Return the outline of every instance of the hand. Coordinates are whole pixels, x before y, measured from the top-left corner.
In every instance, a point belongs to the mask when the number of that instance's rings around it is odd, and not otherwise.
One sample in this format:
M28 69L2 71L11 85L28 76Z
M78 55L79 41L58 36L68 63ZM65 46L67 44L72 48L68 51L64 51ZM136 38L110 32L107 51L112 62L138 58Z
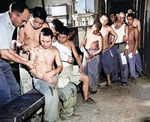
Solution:
M93 57L95 55L92 54L91 53L87 59L89 59Z
M82 73L82 68L84 67L80 66L79 71L77 72Z
M37 64L32 63L34 62L28 61L27 62L25 65L30 69L34 69L36 65Z
M25 53L26 52L30 51L30 47L25 45L22 45L22 49Z
M68 57L68 63L72 64L74 61L73 57L69 56Z
M108 48L112 48L112 44L111 46L110 44Z
M58 79L55 75L54 77L55 73L52 71L45 73L42 78L44 80L48 82L56 85L57 83L57 79Z
M127 40L127 38L124 34L123 38L123 42L126 42Z
M136 50L133 50L132 52L132 56L134 56L136 54Z
M124 54L125 55L129 54L128 53L128 49L125 49Z

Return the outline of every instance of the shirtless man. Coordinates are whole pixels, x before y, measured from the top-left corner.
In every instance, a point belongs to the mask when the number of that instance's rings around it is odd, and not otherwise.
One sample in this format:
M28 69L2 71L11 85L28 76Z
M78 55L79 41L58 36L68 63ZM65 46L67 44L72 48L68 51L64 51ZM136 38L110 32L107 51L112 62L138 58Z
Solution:
M31 56L31 60L36 64L36 67L35 68L30 70L30 71L34 76L33 81L34 79L34 84L35 88L45 96L45 107L44 111L45 111L44 119L49 122L52 122L56 120L59 118L58 109L58 102L59 100L56 86L57 82L57 79L55 75L56 75L61 72L63 66L62 65L62 61L61 63L59 51L55 48L51 46L52 42L53 33L52 32L49 28L44 28L41 30L40 37L40 45L34 48ZM54 60L55 61L57 65L57 69L53 69Z
M111 84L110 75L113 71L117 70L117 61L114 61L117 59L114 54L114 57L111 50L114 50L114 48L112 48L116 41L118 36L117 35L113 29L109 26L107 25L109 17L107 14L103 14L100 18L100 22L102 23L102 27L100 31L102 35L103 39L103 51L101 55L100 60L101 63L105 73L107 76L107 81L106 86L110 86ZM114 39L111 45L110 46L109 37L110 34L114 36Z
M67 78L59 77L59 81L58 86L59 88L57 89L58 93L59 99L61 99L62 105L60 112L60 114L59 114L61 118L65 118L70 119L74 118L79 119L82 117L79 115L74 114L74 107L76 103L77 99L77 90L75 85L71 82L68 83L69 79L67 76ZM57 48L58 43L59 45L57 38L58 40L58 34L62 31L63 27L63 23L59 20L58 19L54 19L51 23L49 23L50 28L52 31L54 36L52 40L52 46L56 47ZM73 60L72 56L69 56L60 51L60 53L61 61L65 61L71 63L73 63L74 59ZM60 80L61 78L61 82L60 84ZM61 83L64 82L66 83ZM64 69L64 66L63 67Z
M117 23L118 24L114 25L111 26L116 33L117 33L118 37L115 43L115 45L117 48L118 57L120 69L121 76L120 79L122 83L122 85L127 85L128 75L128 66L126 58L126 56L124 56L124 52L126 44L124 44L126 43L122 41L126 39L124 38L127 38L127 35L124 33L127 31L127 27L124 23L125 18L125 14L124 12L120 12L117 17Z
M89 98L88 99L89 85L89 79L87 75L82 72L82 64L76 49L74 44L73 42L68 40L69 30L68 28L64 26L62 32L59 33L58 40L59 44L56 46L60 53L61 56L61 53L65 53L65 54L68 58L68 55L72 57L72 52L74 56L75 57L77 62L79 66L79 72L78 74L74 74L73 71L73 64L65 61L64 62L61 58L63 65L63 69L59 76L61 79L61 77L65 77L69 78L71 82L75 83L77 86L80 82L78 81L82 81L83 83L83 88L82 86L83 94L83 102L86 103L92 104L96 102L93 99Z
M102 25L99 21L95 21L91 29L88 30L85 38L81 44L81 48L83 47L88 51L84 51L84 55L82 64L83 66L83 72L89 76L89 81L90 91L91 93L95 93L97 92L99 76L98 65L99 67L99 53L102 52L102 42L103 42L101 33L99 32L102 26ZM89 52L88 56L87 54L86 56L87 52Z
M135 79L138 75L139 74L135 71L141 72L142 70L141 68L142 66L139 67L139 63L138 65L136 59L140 60L139 61L141 60L140 57L139 53L136 53L138 44L138 37L139 35L138 30L137 28L133 26L134 16L135 15L131 13L127 15L128 25L128 40L126 41L127 47L125 51L125 53L127 56L128 61L129 65L129 69L131 77L131 81L135 81L137 79Z
M22 44L22 47L25 52L27 51L31 51L31 49L39 45L39 34L44 27L48 27L50 26L46 23L46 19L47 15L45 9L41 7L35 7L33 10L33 17L29 19L29 20L25 26L19 29L19 43L24 44L23 46Z
M139 32L139 33L138 36L139 34L138 41L138 48L141 48L141 25L140 21L136 18L134 18L133 23L132 23L135 28L136 26ZM129 14L130 13L134 14L133 13L133 9L128 9L127 13Z
M133 26L136 27L137 27L139 33L138 36L139 34L138 39L138 44L137 48L140 52L141 44L141 25L140 21L136 18L134 18L133 22ZM135 59L137 63L137 64L140 69L139 70L143 69L142 68L142 63L141 58L136 58L138 59ZM128 11L128 14L131 13L133 14L133 9L128 9L127 13ZM142 76L142 72L139 72L139 76ZM138 64L139 64L140 65L138 65Z
M42 29L42 28L47 27L49 27L47 23L44 21L46 21L46 17L47 15L45 10L43 9L45 8L39 7L35 7L33 10L33 17L29 19L29 20L25 26L19 29L19 43L23 44L22 45L22 50L20 51L20 55L25 56L27 57L25 58L28 58L29 52L33 50L31 49L39 45L39 34ZM21 93L23 94L27 92L33 88L32 82L32 78L29 73L27 69L22 64L20 67L20 76L21 80L20 78ZM22 52L23 50L23 54Z

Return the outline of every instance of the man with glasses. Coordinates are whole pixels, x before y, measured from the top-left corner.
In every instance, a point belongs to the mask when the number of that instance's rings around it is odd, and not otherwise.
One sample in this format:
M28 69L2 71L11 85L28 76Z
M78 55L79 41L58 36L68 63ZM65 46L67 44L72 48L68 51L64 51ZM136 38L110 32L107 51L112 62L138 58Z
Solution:
M46 23L46 19L47 15L45 9L41 7L35 7L33 10L33 17L31 17L25 26L19 29L19 42L21 46L22 50L20 51L20 55L22 55L26 57L26 59L31 52L32 54L32 48L37 47L39 44L39 34L41 30L45 27L48 27L49 29L49 25ZM20 77L21 77L20 81L21 89L21 93L23 94L27 92L33 88L32 82L32 78L28 72L28 70L23 66L24 65L20 66Z
M12 39L13 32L16 26L17 27L18 27L24 24L28 21L29 17L29 11L27 5L19 1L15 2L14 2L10 5L9 10L8 12L0 14L0 54L0 106L1 106L7 103L16 98L20 95L20 91L19 86L13 74L10 65L6 62L8 61L12 61L23 64L27 66L32 69L33 67L34 69L34 64L26 60L20 56L14 51L10 47L10 43Z
M124 41L127 36L125 34L126 30L127 32L127 27L124 22L125 20L125 14L124 12L120 12L117 17L117 23L115 26L113 23L112 27L116 33L117 33L118 37L115 43L116 46L118 50L118 54L119 62L121 77L120 79L122 83L122 85L127 85L128 75L128 66L127 62L126 57L124 54L125 47L126 45Z

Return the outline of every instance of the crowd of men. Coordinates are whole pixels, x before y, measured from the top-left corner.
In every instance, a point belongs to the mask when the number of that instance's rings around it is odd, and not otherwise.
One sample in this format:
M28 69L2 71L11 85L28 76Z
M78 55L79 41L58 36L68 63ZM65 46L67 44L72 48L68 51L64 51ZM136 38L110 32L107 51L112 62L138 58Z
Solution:
M87 30L85 38L80 46L80 48L83 53L83 61L79 56L74 43L69 40L69 27L64 26L62 22L56 19L49 23L46 22L47 15L45 9L41 7L34 7L31 17L27 5L22 2L18 1L11 4L8 12L0 14L0 25L1 29L0 38L0 78L0 106L4 105L12 100L34 88L36 89L45 96L44 121L49 122L53 122L61 118L76 117L81 117L78 115L74 115L74 108L77 98L77 91L76 86L82 83L83 99L83 103L93 104L97 103L91 98L89 98L89 91L92 93L96 93L99 85L99 78L102 68L107 78L106 86L110 86L114 83L117 83L119 79L123 85L127 85L128 77L131 76L131 80L134 82L137 76L141 75L142 67L140 56L137 49L140 48L140 22L134 16L132 9L128 12L127 19L125 23L125 12L120 12L117 17L113 12L109 15L103 13L99 20L94 22L91 29ZM20 64L19 68L20 72L20 87L15 78L8 61L16 62ZM13 32L15 27L19 27L18 32L18 37L16 43L19 50L18 55L10 46L12 39ZM78 73L74 73L73 66L74 61L75 59L79 67ZM60 112L58 110L58 104L60 100L62 102L62 106ZM111 21L111 25L107 24Z

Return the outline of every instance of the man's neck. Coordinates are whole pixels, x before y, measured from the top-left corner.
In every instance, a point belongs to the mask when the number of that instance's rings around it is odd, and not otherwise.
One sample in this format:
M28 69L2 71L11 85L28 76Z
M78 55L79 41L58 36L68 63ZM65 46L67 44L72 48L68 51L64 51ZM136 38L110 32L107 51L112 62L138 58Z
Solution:
M43 48L40 44L40 48L43 50L45 50L45 51L49 49L51 47L44 49L46 48Z
M134 28L134 26L132 25L128 25L129 28Z
M122 23L117 23L117 25L122 26L124 24Z

